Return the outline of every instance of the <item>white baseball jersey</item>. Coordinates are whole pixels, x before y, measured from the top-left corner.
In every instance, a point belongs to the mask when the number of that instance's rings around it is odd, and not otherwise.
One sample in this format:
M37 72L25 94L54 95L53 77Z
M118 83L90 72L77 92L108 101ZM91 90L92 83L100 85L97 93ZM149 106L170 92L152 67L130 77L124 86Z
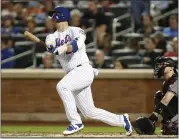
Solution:
M73 40L77 40L78 47L78 51L74 53L67 54L65 53L61 55L57 55L57 59L58 59L61 65L65 72L68 72L77 66L84 63L89 63L89 60L86 53L86 47L84 41L85 43L86 36L84 32L81 28L77 27L69 27L66 31L62 32L56 31L52 34L49 34L46 39L46 44L48 45L52 45L50 44L56 45L53 47L59 47L65 44L70 44Z
M91 90L91 85L93 81L95 75L99 73L89 64L89 60L86 53L85 43L84 43L86 38L85 34L83 30L77 27L69 27L66 31L62 32L57 31L47 36L46 41L47 46L59 47L65 44L70 44L73 40L77 40L78 51L74 53L68 54L65 53L57 56L58 60L59 60L62 67L67 74L60 81L56 86L58 93L62 100L64 105L67 118L71 123L73 125L82 123L81 118L77 111L77 106L79 109L85 117L93 119L102 121L110 125L115 126L123 126L125 125L123 115L119 115L111 113L102 109L96 108L93 101ZM82 66L77 66L80 65Z

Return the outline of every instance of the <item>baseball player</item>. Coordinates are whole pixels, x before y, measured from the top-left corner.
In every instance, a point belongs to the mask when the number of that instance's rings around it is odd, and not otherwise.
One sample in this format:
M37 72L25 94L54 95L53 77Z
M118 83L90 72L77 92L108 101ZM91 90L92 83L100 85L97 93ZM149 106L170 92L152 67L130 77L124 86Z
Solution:
M177 88L178 82L178 74L176 65L173 59L166 57L159 57L155 59L155 64L154 73L155 77L159 78L163 77L164 79L165 80L163 84L162 91L157 91L154 98L155 104L155 109L154 111L149 118L152 122L154 122L158 121L158 115L160 114L162 117L163 118L162 123L162 134L177 134L178 130L178 125L177 127L172 125L170 129L170 125L172 122L171 123L173 117L179 117L175 115L179 114L178 113L178 92Z
M161 56L155 59L154 64L155 62L154 72L154 76L159 79L159 78L163 78L164 82L162 87L162 91L157 91L154 97L155 109L153 113L148 117L150 118L140 117L134 122L133 126L137 133L140 134L154 134L155 128L155 124L158 120L158 116L161 115L162 119L162 134L165 135L177 135L178 133L178 92L177 88L178 84L178 76L177 67L173 59L166 57Z
M58 93L61 98L64 105L67 118L71 123L69 127L62 134L66 135L72 134L83 129L84 127L80 116L77 111L77 107L81 112L84 116L84 117L92 119L99 120L112 126L116 126L123 127L127 130L126 135L132 135L132 127L129 118L129 114L120 115L114 114L109 112L102 109L96 108L93 101L91 89L91 85L95 77L98 73L97 69L95 69L89 64L89 60L87 56L86 51L85 41L86 37L85 32L81 28L68 26L70 19L70 14L67 8L61 7L57 7L48 13L49 17L55 22L57 29L53 34L49 34L46 38L46 45L48 46L47 51L56 54L57 58L66 74L61 81L57 84L56 88Z

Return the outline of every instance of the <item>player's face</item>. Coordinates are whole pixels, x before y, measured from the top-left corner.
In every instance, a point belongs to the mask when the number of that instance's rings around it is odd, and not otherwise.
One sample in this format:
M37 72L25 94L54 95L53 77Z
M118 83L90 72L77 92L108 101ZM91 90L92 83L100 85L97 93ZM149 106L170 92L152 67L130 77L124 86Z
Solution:
M68 25L68 22L66 21L62 22L58 22L54 21L55 25L57 29L62 27L63 26L64 28L64 25Z
M60 22L58 22L54 21L56 27L57 29L60 25Z
M164 71L164 75L165 75L173 71L173 67L166 67Z

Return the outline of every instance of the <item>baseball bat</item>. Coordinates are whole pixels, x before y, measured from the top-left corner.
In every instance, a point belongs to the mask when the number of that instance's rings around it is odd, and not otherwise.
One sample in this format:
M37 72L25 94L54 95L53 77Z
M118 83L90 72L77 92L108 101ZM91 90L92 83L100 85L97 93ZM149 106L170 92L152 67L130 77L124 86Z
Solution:
M30 31L25 31L24 34L27 38L36 43L41 43L42 44L47 48L46 44L36 36L29 32Z

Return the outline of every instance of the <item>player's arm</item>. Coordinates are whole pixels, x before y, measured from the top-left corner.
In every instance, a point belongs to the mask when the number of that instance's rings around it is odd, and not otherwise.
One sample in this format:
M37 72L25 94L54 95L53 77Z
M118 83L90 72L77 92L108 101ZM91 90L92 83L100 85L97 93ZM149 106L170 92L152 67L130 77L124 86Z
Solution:
M47 51L53 53L57 55L60 55L68 51L69 51L67 45L59 46L61 47L56 47L56 43L55 38L53 34L49 34L46 38L45 43L47 47Z
M85 46L86 35L85 34L83 30L80 30L79 37L78 38L74 38L76 39L72 41L72 43L67 45L67 51L68 53L73 52L74 53L79 50L83 47Z
M80 33L78 38L75 38L75 40L73 40L70 44L64 45L60 47L58 47L55 53L57 52L59 55L65 53L72 53L73 52L74 53L81 49L81 48L85 46L85 43L86 35L82 33Z
M62 46L56 48L55 45L55 41L53 37L53 35L48 35L46 39L46 45L50 48L46 49L50 52L60 55L64 53L69 53L73 52L74 53L81 49L81 48L85 46L86 35L85 34L83 30L81 29L77 38L74 39L76 40L74 40L69 44L65 45L67 44L65 44Z
M175 95L174 92L172 92L168 91L165 95L161 101L162 104L166 106L168 105L171 100Z
M156 121L158 120L158 114L162 114L161 113L165 107L166 109L168 105L172 99L177 93L177 80L175 83L171 85L169 89L160 102L152 114L152 115L148 118L155 122Z

